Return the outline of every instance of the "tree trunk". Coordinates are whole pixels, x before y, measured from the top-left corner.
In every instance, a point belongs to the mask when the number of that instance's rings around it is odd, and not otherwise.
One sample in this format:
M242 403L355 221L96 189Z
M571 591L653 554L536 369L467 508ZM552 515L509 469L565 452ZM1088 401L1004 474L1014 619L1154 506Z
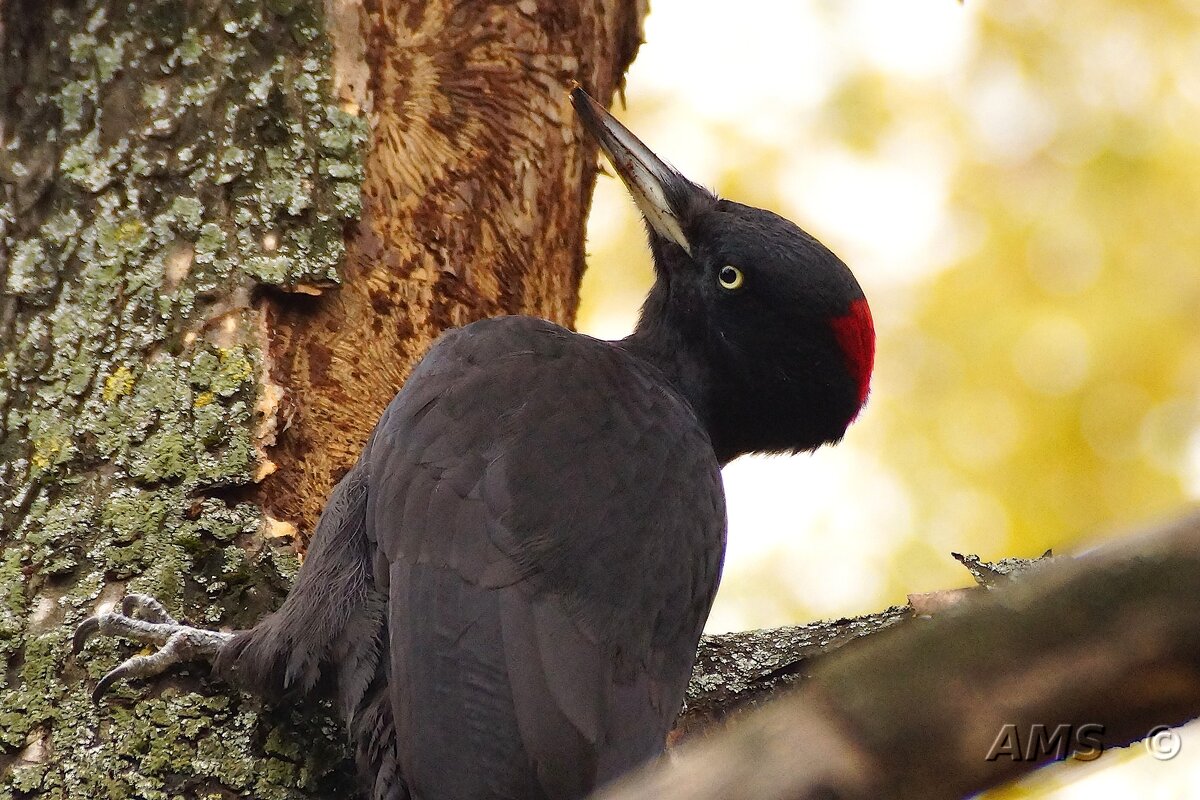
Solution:
M0 5L0 138L0 353L0 798L328 797L352 794L338 726L201 687L185 674L147 687L124 687L97 709L85 686L128 652L99 642L78 659L68 657L70 631L81 619L131 590L152 594L200 625L246 628L280 602L328 489L352 462L380 411L433 338L446 327L501 313L532 313L569 323L575 307L595 149L579 137L565 92L574 78L607 101L639 44L642 0L481 2L349 0L145 0L8 0Z

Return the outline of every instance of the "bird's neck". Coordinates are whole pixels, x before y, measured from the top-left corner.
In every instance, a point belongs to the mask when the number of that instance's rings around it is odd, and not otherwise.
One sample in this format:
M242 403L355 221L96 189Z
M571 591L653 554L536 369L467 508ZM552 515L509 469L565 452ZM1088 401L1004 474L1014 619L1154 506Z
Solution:
M713 432L713 400L711 396L712 383L709 364L693 342L672 326L662 323L647 323L644 318L632 334L619 342L619 346L656 368L665 378L671 388L685 399L711 437Z

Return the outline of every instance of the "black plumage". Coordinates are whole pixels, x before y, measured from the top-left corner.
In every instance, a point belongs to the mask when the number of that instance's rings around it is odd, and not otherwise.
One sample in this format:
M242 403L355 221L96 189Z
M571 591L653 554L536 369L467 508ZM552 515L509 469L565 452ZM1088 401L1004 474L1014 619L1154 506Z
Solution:
M848 269L815 239L774 214L716 198L667 166L578 89L572 97L586 127L597 137L645 215L657 276L635 333L621 342L603 342L530 317L502 317L450 332L435 344L381 418L359 460L335 489L319 523L297 584L281 609L250 630L230 635L187 630L187 654L212 659L217 675L271 699L329 690L346 721L369 792L380 800L565 800L578 797L659 753L680 708L697 644L719 581L726 520L719 465L745 452L805 450L839 439L865 400L875 340L861 290ZM81 627L77 644L96 631L166 642L172 621L147 622L104 614ZM105 680L150 674L135 658Z

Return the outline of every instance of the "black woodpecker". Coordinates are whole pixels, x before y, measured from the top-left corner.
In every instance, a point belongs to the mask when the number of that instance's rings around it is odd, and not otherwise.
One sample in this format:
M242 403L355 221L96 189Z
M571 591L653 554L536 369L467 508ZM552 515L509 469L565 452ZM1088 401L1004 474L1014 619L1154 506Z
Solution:
M616 342L600 341L540 319L512 316L481 321L447 333L432 347L381 417L356 465L335 488L323 512L296 585L280 609L249 630L224 634L179 625L150 597L127 596L120 612L92 616L75 633L76 651L96 632L158 645L158 652L126 661L98 682L97 699L117 679L151 676L182 660L204 660L229 684L274 700L328 692L347 724L366 791L373 800L571 800L658 755L680 709L696 649L719 582L727 522L719 467L743 453L806 451L840 440L867 398L874 354L873 322L861 288L847 266L812 236L776 214L719 198L671 168L579 88L571 98L584 127L597 139L644 215L656 277L633 335Z

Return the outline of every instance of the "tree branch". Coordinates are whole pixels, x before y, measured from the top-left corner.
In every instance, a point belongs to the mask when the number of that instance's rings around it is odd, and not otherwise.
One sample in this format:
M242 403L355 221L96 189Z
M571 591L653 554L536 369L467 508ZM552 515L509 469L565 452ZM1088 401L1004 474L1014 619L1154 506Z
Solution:
M878 613L830 621L820 621L802 625L707 636L701 641L687 694L685 708L672 734L672 744L700 733L735 714L747 711L809 676L815 663L823 657L862 637L882 631L912 617L912 606L894 606Z
M728 730L680 748L672 761L632 777L602 795L604 800L839 797L958 798L1001 783L1073 751L1094 757L1102 749L1136 742L1158 725L1177 725L1200 714L1200 515L1192 515L1148 533L1106 546L1081 557L1047 560L1014 580L1002 579L929 617L898 624L907 611L897 608L895 620L878 624L881 632L814 664L815 654L857 640L855 620L818 626L817 631L844 632L823 648L804 633L773 668L770 655L754 663L764 644L753 635L736 645L707 640L700 665L738 663L738 654L749 654L742 669L700 671L692 690L702 689L688 713L715 718L766 695L752 688L791 675L810 676L784 699L734 722ZM699 710L709 698L717 712Z
M686 704L671 738L672 746L735 715L755 708L778 692L797 685L810 675L819 661L849 643L887 629L915 616L931 616L963 601L979 590L999 586L1049 559L1053 553L1048 551L1039 559L1008 558L994 563L986 562L973 555L950 554L968 570L977 586L910 595L908 604L857 617L815 622L801 625L706 636L701 641L686 698Z

